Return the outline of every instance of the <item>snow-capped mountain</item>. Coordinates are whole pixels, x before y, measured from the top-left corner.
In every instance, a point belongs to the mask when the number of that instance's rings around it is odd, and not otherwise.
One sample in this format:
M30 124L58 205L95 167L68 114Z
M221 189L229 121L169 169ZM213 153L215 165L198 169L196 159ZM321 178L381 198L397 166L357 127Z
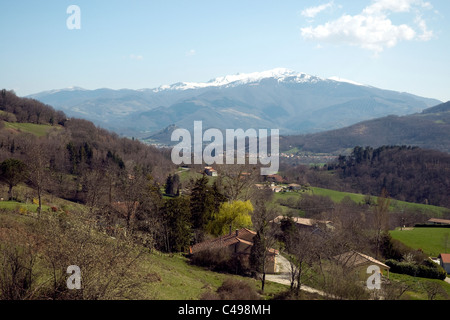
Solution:
M307 133L339 128L362 121L389 115L405 115L421 111L441 101L416 96L411 94L379 89L337 77L325 79L283 68L268 70L269 71L221 76L206 82L181 82L152 89L132 90L126 89L118 90L106 89L88 90L80 88L72 88L48 91L29 96L64 111L70 116L85 118L120 134L137 137L144 137L171 125L191 130L195 120L202 120L205 128L210 127L222 129L253 128L280 129L281 134Z
M164 90L182 90L197 89L215 87L235 87L241 85L252 84L256 84L266 79L274 79L280 82L306 83L307 82L314 83L325 79L323 79L303 73L299 73L285 68L276 68L268 71L230 75L219 77L203 83L191 82L181 82L171 85L164 85L154 90L155 93ZM334 78L329 80L335 80Z
M328 80L340 82L348 83L360 86L366 86L366 85L350 80L338 77L339 76L334 76L329 78L328 79Z

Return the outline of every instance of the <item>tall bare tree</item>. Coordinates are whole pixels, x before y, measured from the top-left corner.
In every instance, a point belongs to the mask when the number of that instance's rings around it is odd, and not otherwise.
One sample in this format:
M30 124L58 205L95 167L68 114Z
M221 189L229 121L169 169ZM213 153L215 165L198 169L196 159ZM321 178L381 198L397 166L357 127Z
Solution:
M250 165L219 165L217 169L219 176L217 180L223 194L227 197L229 201L236 201L238 200L243 201L250 200L254 191L254 185L260 176L258 168Z
M314 265L319 259L317 244L315 237L310 230L295 228L293 233L287 236L287 243L286 243L289 256L289 260L291 267L291 290L296 291L294 292L298 297L304 280L307 275L308 271L312 269Z
M42 209L42 197L45 186L48 181L49 173L49 159L47 151L48 147L46 141L37 138L35 139L31 139L28 144L26 150L26 161L28 169L28 179L37 192L38 202L38 206L37 210L38 214L38 217L40 217Z
M374 210L374 217L373 215L374 221L375 238L376 246L376 259L378 259L380 254L380 250L382 235L387 229L388 231L389 213L390 199L388 193L386 189L383 189L381 196L377 200L377 205Z
M275 209L267 206L266 201L271 197L271 190L270 194L262 193L260 198L255 202L255 209L252 215L252 220L253 226L257 232L257 233L253 240L253 244L250 257L250 263L255 271L261 274L260 281L261 279L261 291L264 292L268 264L270 260L275 261L275 256L274 247L277 241L277 236L279 233L279 227L272 222L278 214Z

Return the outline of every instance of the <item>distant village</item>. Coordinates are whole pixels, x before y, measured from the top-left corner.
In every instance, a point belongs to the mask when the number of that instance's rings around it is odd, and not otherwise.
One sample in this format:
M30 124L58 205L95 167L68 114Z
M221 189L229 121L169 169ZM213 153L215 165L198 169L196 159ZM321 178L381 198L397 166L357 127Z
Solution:
M272 192L278 193L279 192L305 191L306 187L294 183L288 184L284 184L284 178L277 174L276 174L266 176L266 183L259 183L254 185L259 189L264 189L268 188L272 190ZM214 177L218 177L218 172L212 166L204 167L204 173L209 176Z

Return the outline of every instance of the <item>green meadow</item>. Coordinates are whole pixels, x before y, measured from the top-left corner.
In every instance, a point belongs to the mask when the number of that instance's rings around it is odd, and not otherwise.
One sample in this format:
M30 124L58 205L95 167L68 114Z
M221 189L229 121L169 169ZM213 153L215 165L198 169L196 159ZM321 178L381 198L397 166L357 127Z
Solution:
M13 129L21 132L30 133L38 137L40 137L44 136L49 132L59 127L57 127L49 125L26 123L4 122L5 126L5 128Z
M364 203L368 200L368 195L347 192L343 192L334 190L316 187L309 187L308 190L297 192L282 192L274 194L274 201L281 199L287 200L288 198L300 199L303 194L323 196L329 197L334 203L340 203L345 198L349 198L356 203ZM440 207L429 205L413 203L391 199L390 204L390 210L400 210L403 208L413 209L424 213L431 217L436 217L434 218L442 217L444 213L450 212L449 208ZM371 202L376 203L378 197L370 196Z
M391 237L400 241L406 245L414 249L421 249L425 253L433 257L437 257L441 253L450 253L450 228L415 228L411 229L401 230L399 229L390 231Z

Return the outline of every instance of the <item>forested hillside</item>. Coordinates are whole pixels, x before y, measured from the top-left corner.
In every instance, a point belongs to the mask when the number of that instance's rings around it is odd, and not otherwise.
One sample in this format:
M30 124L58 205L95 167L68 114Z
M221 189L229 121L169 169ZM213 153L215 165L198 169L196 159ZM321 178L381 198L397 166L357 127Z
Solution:
M402 145L417 146L421 148L438 150L450 153L450 101L425 110L423 112L405 116L396 116L392 115L358 123L341 129L326 131L314 134L306 135L300 135L284 136L280 138L280 146L281 150L289 150L295 148L302 151L306 151L318 153L341 153L347 149L357 146L370 146L376 148L385 145Z
M91 121L72 118L67 118L65 114L35 100L20 98L10 91L2 90L0 96L0 127L0 162L11 159L24 163L29 175L22 180L42 192L46 191L56 196L74 201L93 205L101 201L124 201L124 191L134 176L151 176L155 182L163 183L168 173L173 169L169 154L140 142L120 137L116 134L95 126ZM15 177L13 185L23 181Z
M425 150L413 147L384 146L376 149L369 147L355 147L351 155L340 157L337 163L328 166L328 170L334 170L342 181L344 185L361 193L377 195L382 193L383 188L387 190L390 196L396 199L405 201L450 207L450 154L432 150Z

